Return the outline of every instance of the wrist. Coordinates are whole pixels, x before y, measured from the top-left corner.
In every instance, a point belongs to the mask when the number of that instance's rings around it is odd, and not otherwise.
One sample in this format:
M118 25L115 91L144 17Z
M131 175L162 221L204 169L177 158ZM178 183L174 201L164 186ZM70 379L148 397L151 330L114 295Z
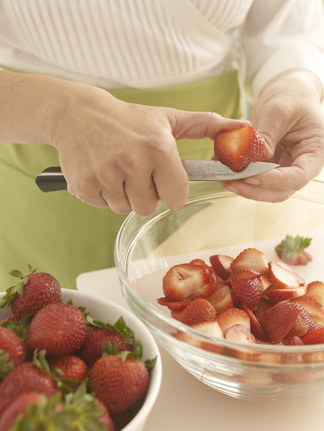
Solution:
M283 73L277 76L267 83L264 87L260 93L259 97L261 97L270 90L271 91L274 89L280 90L281 94L285 94L293 92L294 96L299 96L303 98L311 98L316 101L320 102L323 98L323 89L322 84L320 80L316 75L309 71L300 69L295 69Z

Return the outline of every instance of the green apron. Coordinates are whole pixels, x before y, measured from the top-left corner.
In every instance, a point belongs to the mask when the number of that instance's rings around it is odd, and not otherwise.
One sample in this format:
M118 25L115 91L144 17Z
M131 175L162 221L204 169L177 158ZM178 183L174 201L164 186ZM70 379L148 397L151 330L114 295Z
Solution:
M63 288L74 288L77 275L87 272L114 266L113 249L116 235L126 216L117 215L110 210L99 209L86 205L65 191L46 193L41 192L35 184L35 176L48 166L58 166L57 150L49 146L31 146L15 144L0 144L0 173L1 179L0 190L1 214L0 218L1 240L0 292L14 283L8 272L15 268L26 271L29 263L39 271L48 272L57 278ZM226 117L237 118L241 116L239 88L237 73L233 71L214 78L190 84L160 89L134 90L110 90L114 96L125 101L141 104L170 107L191 111L207 111L216 112ZM205 139L192 141L180 140L178 146L181 158L195 158L210 159L213 153L212 140Z

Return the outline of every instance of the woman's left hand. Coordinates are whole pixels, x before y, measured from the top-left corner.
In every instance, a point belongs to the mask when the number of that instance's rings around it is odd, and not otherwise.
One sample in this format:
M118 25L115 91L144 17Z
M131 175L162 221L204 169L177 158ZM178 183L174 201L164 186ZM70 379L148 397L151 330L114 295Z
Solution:
M324 111L321 103L322 89L318 78L306 71L293 71L278 78L270 83L264 88L252 109L251 116L251 121L256 130L263 136L268 146L268 156L267 161L280 164L280 167L262 174L244 180L222 182L225 188L247 198L260 201L279 202L285 200L307 184L310 180L319 174L324 164Z

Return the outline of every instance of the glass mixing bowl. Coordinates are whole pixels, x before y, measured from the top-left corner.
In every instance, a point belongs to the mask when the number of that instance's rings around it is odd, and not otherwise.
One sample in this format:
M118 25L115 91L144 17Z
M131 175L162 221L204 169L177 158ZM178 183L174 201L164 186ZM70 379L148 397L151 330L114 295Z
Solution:
M314 259L304 267L299 266L295 268L307 283L317 280L324 281L324 183L313 180L302 190L286 201L278 203L266 203L245 199L222 190L215 192L216 183L192 183L189 202L181 209L174 212L161 206L157 214L150 217L141 217L133 213L129 215L120 230L115 245L115 260L123 294L130 308L145 324L168 353L185 369L202 382L223 393L235 398L273 400L303 396L324 386L324 344L301 346L291 346L263 344L250 344L214 337L200 332L171 317L169 310L158 303L157 299L163 296L162 279L169 268L176 264L189 262L193 259L203 259L207 262L212 253L226 254L234 257L245 248L252 247L262 250L268 261L278 260L274 248L287 234L308 236L313 239L308 250ZM209 348L201 348L201 341Z

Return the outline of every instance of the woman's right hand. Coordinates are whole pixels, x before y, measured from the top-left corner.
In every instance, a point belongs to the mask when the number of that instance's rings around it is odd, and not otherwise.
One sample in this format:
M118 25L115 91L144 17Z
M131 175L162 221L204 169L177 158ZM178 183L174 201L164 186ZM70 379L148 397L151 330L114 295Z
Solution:
M183 167L177 150L176 141L183 138L196 139L208 137L212 139L221 129L245 127L246 122L224 118L214 113L187 112L163 107L152 107L127 103L117 99L104 90L81 84L70 85L62 112L57 116L51 144L57 148L62 169L68 184L68 191L84 202L100 208L110 207L115 213L126 214L132 210L141 215L150 215L155 212L160 200L170 209L178 209L186 203L188 197L189 183L187 174Z

